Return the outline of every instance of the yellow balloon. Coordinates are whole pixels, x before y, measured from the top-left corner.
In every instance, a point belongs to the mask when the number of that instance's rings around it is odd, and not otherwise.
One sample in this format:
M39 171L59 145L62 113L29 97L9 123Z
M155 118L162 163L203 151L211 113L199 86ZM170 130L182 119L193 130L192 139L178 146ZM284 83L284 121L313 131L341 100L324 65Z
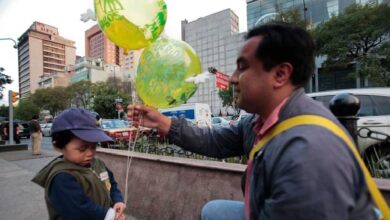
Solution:
M183 104L194 94L197 88L197 85L193 83L185 82L185 80L201 73L201 63L199 58L191 47L186 42L170 39L159 39L143 50L137 69L137 74L135 80L135 86L138 94L145 104L158 108L168 108Z
M163 30L167 19L167 7L164 0L94 0L95 10L98 22L101 29L108 38L117 45L127 50L134 50L144 48L157 39Z

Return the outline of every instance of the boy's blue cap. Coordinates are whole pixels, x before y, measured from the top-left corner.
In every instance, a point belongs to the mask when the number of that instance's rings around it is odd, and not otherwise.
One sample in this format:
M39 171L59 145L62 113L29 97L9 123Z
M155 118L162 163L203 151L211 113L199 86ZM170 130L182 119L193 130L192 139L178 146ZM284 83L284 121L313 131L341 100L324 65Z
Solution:
M51 133L54 133L67 130L71 131L75 136L85 141L93 143L102 142L113 141L109 136L105 134L103 130L98 125L94 115L90 112L84 109L76 108L70 108L65 110L54 118L51 129Z

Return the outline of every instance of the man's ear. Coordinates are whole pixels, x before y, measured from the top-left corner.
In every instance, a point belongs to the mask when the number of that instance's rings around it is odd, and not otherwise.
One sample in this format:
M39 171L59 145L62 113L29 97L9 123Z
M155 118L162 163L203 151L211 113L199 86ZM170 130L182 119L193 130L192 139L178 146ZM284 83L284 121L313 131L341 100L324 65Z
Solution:
M290 79L293 71L293 67L290 63L286 62L284 63L282 63L276 66L274 77L275 81L275 87L277 88L282 86L291 81Z

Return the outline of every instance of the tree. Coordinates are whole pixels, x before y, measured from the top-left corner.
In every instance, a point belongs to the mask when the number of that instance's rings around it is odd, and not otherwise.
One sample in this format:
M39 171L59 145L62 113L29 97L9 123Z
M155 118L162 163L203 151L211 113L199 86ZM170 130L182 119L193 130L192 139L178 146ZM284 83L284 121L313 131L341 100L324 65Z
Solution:
M8 117L9 115L9 106L7 106L3 104L3 105L0 106L0 116L4 117Z
M335 67L346 67L352 64L356 64L356 72L359 77L367 77L375 81L379 85L388 86L390 79L389 68L384 66L389 62L388 54L390 37L390 19L387 18L390 14L390 7L388 4L372 5L360 5L354 4L345 9L344 13L338 16L334 16L328 21L317 26L314 30L314 37L316 41L318 55L326 55L326 62L322 65L326 68Z
M93 98L92 83L89 81L81 81L76 83L75 83L68 87L67 88L68 91L71 99L71 103L77 107L79 107L87 109L91 106L91 103Z
M12 82L12 80L10 76L5 74L4 75L4 70L6 70L2 67L0 67L0 99L4 98L3 97L3 91L5 87L3 86L6 84L11 84Z
M122 91L121 87L122 83L120 80L116 79L116 81L114 84L110 79L106 82L99 82L93 85L93 91L94 97L93 106L93 110L100 114L101 117L106 118L117 118L117 112L116 105L115 101L118 97L122 99L122 105L125 107L131 100L131 94Z
M42 109L49 110L52 115L56 115L59 112L69 107L70 105L70 94L68 90L64 87L56 87L52 88L45 88L36 90L29 98L31 98L34 103Z
M235 103L233 92L233 86L231 83L229 86L229 90L219 90L218 93L219 96L222 100L222 106L228 108L228 107L232 107L235 111L237 115L238 114L240 113L240 109L238 107Z
M39 115L39 113L41 109L33 102L31 98L27 98L19 101L18 105L14 109L15 114L15 118L23 120L29 120L35 115Z

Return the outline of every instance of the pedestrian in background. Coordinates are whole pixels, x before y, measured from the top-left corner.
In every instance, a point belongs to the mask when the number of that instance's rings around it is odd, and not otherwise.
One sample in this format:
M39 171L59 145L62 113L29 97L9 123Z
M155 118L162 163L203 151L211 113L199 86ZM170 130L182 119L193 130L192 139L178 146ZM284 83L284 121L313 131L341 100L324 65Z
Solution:
M19 134L20 130L20 126L17 122L13 122L13 139L16 144L20 144L20 139ZM3 132L5 139L9 141L9 122L8 122L4 125L3 130Z
M45 188L45 197L50 219L55 220L61 219L65 220L69 219L120 220L125 220L124 213L125 205L123 202L123 198L113 174L106 166L103 161L95 157L97 142L103 142L112 141L97 124L95 116L90 112L84 109L71 108L64 111L55 118L52 125L52 142L55 149L62 154L47 165L34 177L32 181Z
M32 155L39 155L41 154L41 150L42 136L41 127L38 121L39 117L37 115L33 115L35 116L32 116L32 120L29 123L30 135L32 139Z
M297 219L303 220L322 219L343 220L347 219L362 220L375 219L374 205L363 173L349 147L345 141L325 127L308 123L292 127L286 126L282 132L274 136L274 128L279 128L298 116L317 116L333 125L345 135L345 131L332 113L321 104L306 96L303 88L314 72L314 65L315 50L313 41L309 34L303 29L285 24L269 24L258 26L248 32L245 43L236 61L236 69L230 79L233 86L238 106L251 115L228 127L201 128L190 126L185 119L175 119L164 116L156 109L141 105L128 105L128 118L143 126L158 129L160 133L165 134L170 142L192 152L213 157L222 158L245 155L248 159L247 175L244 179L244 201L216 200L208 202L202 209L201 217L205 220L230 220L250 219L263 220L270 219L274 220Z

